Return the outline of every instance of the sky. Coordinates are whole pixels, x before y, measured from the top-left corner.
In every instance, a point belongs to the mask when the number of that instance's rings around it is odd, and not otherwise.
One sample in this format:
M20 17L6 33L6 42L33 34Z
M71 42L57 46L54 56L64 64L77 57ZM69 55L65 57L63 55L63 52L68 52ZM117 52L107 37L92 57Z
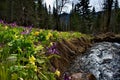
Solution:
M90 0L90 6L93 6L90 8L95 7L95 10L98 11L102 10L102 8L103 0ZM70 3L66 4L67 8L66 6L63 11L69 13L72 8L72 2L77 3L79 1L77 0L70 0ZM53 5L55 5L55 0L44 0L44 1L47 5L48 7L50 4L52 9ZM120 0L118 0L119 2L120 4Z

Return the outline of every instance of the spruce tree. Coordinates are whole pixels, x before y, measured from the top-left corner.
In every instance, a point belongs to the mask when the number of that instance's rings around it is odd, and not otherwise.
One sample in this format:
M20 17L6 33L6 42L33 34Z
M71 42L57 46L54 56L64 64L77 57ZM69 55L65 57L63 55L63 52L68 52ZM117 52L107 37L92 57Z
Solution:
M105 17L106 20L104 21L106 21L104 26L103 29L104 32L109 32L110 30L110 26L111 16L113 4L113 0L104 0L104 10L106 14L105 15L106 19Z
M118 0L115 0L114 4L115 6L114 5L115 10L118 10L119 8L119 4Z
M118 33L120 32L119 29L120 31L120 26L119 28L120 24L119 22L120 20L120 13L119 4L118 0L115 0L114 5L115 12L114 12L115 14L114 18L116 19L114 20L115 22L114 26L115 24L115 32Z
M79 3L75 5L77 6L75 7L77 12L80 14L80 20L81 18L80 22L81 20L81 26L80 31L85 33L86 31L88 34L89 30L89 29L91 25L91 19L90 15L91 13L89 4L89 0L79 0Z
M87 18L90 13L90 11L89 0L79 0L79 3L75 6L77 6L77 10L80 14L82 16L85 18Z

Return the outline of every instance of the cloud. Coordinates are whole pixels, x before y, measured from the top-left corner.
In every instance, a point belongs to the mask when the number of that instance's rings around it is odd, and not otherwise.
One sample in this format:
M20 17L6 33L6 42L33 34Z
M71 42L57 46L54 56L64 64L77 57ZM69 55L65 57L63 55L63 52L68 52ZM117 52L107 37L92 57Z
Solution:
M100 11L101 10L103 6L102 7L103 3L103 0L90 0L90 5L93 7L95 7L96 11Z
M63 8L63 12L65 12L70 13L70 12L72 8L72 4L66 4L66 6L67 7Z
M70 3L66 4L64 8L63 7L63 12L65 12L69 13L72 7L72 5L71 0L70 1ZM55 6L55 0L44 0L44 2L45 4L46 2L48 9L50 4L52 10L53 6ZM74 0L76 1L78 0Z
M49 9L49 5L50 5L52 9L55 2L55 0L44 0L44 4L45 2L46 4Z
M96 11L98 11L102 10L103 4L103 0L90 0L90 6L95 7ZM69 13L72 8L72 2L76 4L79 0L70 0L70 3L65 5L68 7L65 7L63 11L68 12ZM52 9L54 4L55 6L55 0L44 0L44 1L47 5L48 8L50 4L51 7ZM120 4L120 0L118 0L119 2ZM92 9L92 8L91 7L91 9Z
M55 0L44 0L44 2L48 5L46 6L53 5L54 1Z

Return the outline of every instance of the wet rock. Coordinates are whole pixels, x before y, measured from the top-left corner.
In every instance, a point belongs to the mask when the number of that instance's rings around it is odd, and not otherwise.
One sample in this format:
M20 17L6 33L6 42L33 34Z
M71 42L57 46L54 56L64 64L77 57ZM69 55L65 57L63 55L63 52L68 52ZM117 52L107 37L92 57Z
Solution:
M98 43L95 43L91 48L86 51L86 53L81 56L81 55L76 58L73 65L72 63L68 71L70 73L75 73L81 71L81 70L87 73L88 73L88 72L93 74L97 79L98 80L120 80L120 44L118 43L112 42L114 43L110 42L102 42Z

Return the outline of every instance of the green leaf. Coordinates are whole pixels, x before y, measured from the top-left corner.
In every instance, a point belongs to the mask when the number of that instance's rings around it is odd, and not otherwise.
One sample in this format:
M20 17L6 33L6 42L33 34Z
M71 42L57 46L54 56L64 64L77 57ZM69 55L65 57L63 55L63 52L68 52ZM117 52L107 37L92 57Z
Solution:
M46 63L45 62L45 60L41 59L42 60L38 59L36 61L40 64Z
M15 73L13 73L12 76L12 80L17 80L18 79L18 75Z
M50 59L54 57L59 58L60 58L60 56L55 54L51 55L47 58Z
M40 45L36 47L35 50L36 51L42 50L44 47L41 45Z

